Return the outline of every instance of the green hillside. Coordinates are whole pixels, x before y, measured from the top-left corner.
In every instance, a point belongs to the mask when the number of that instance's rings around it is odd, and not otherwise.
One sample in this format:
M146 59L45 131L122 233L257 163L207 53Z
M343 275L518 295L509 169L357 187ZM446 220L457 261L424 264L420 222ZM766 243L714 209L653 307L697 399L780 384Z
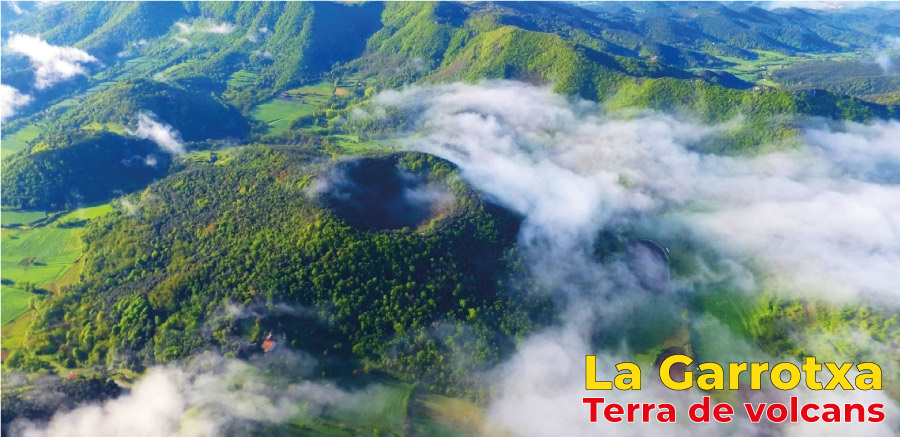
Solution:
M43 131L43 137L49 147L64 147L66 142L56 139L71 133L86 129L94 129L98 124L105 129L119 133L137 128L139 113L151 113L162 122L171 125L180 135L183 140L191 142L221 138L243 139L249 134L249 123L237 110L211 95L192 91L170 84L148 80L138 80L116 84L103 91L90 96L49 123Z

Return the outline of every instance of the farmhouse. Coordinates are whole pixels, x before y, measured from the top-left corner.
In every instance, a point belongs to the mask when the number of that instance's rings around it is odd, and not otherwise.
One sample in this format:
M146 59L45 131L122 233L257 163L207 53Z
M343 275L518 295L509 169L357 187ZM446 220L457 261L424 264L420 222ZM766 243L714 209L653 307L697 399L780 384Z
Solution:
M270 331L267 335L266 339L262 342L261 347L262 348L264 352L270 352L275 349L276 345L277 345L275 341L271 332Z

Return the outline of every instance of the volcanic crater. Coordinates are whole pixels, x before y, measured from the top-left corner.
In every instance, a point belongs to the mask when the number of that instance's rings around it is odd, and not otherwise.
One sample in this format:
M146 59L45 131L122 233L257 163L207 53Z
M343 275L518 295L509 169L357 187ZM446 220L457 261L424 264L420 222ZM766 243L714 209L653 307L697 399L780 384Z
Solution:
M430 177L428 168L422 167L413 170L409 169L401 154L358 158L337 162L329 168L315 185L313 192L315 200L343 220L356 227L371 230L425 229L436 219L448 216L455 209L455 197L446 181Z

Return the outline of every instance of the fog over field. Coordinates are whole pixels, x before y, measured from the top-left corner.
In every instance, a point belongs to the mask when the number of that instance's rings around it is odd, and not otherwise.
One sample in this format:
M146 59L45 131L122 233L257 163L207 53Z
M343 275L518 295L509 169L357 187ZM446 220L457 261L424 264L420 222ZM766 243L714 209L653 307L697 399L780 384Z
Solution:
M591 244L597 230L632 225L649 226L659 235L687 231L719 250L737 264L759 267L789 282L784 290L825 299L868 298L894 302L898 292L892 281L900 262L900 151L896 143L900 123L892 121L864 125L851 122L829 123L817 120L806 121L801 146L753 157L716 155L701 152L704 142L742 123L739 119L712 127L660 113L606 114L587 102L572 101L543 89L514 83L497 83L489 85L451 85L385 93L377 100L386 105L412 105L422 114L417 126L425 137L410 140L409 146L440 155L461 166L465 178L504 205L527 216L521 241L541 246L537 253L557 248L568 254L574 246ZM736 267L735 277L747 279Z
M677 304L677 297L716 283L744 293L778 292L786 295L835 302L869 301L879 305L897 305L896 272L900 271L900 125L895 121L867 124L805 120L799 146L786 145L775 152L757 156L725 156L702 152L706 143L742 124L740 118L716 126L657 112L608 112L595 103L568 98L544 88L513 82L489 82L475 85L461 83L384 92L355 117L380 117L397 111L410 117L411 129L402 136L405 147L435 154L460 166L461 176L486 196L525 217L519 237L537 293L551 293L565 308L563 322L522 341L514 357L483 374L494 394L487 410L490 426L520 435L576 435L612 431L587 421L588 406L580 404L582 395L603 396L615 402L674 402L679 409L679 423L658 425L655 432L679 435L714 434L733 435L739 431L766 433L765 428L738 420L728 425L694 425L687 423L687 406L701 397L701 392L675 392L653 384L650 369L644 369L644 391L589 393L583 390L584 355L597 353L599 377L613 378L615 362L630 361L626 344L601 350L592 344L598 332L614 332L635 321L630 318L653 307ZM274 422L286 419L299 402L363 402L368 392L350 393L318 382L259 387L248 398L219 383L234 378L235 361L215 357L215 365L154 368L126 397L56 415L50 424L20 424L28 435L123 435L139 429L147 435L215 435L234 419ZM665 294L646 289L640 273L623 254L598 259L594 250L602 232L623 232L664 241L685 240L707 249L692 261L702 267L689 277L675 276ZM881 392L799 393L803 402L828 398L836 401L885 402L886 423L819 427L814 424L788 424L783 429L791 435L890 435L897 425L898 408ZM716 319L700 320L733 344L734 360L779 361L790 357L771 357L735 337ZM155 139L157 131L147 124L147 136ZM868 357L846 357L856 363Z
M584 355L599 352L589 344L596 330L616 330L632 305L658 305L663 300L646 294L628 265L620 260L601 263L591 254L599 229L642 229L663 238L683 233L713 248L717 255L704 276L677 279L676 290L687 292L708 282L727 280L731 287L755 294L774 283L784 292L817 299L845 301L862 298L886 305L896 305L895 271L900 271L900 176L900 123L893 121L872 124L808 122L800 147L756 157L732 157L700 153L704 141L734 127L740 120L713 127L659 113L607 114L588 102L573 101L540 88L510 82L481 85L458 84L385 93L376 101L386 106L409 106L407 113L420 113L416 127L423 137L410 140L409 146L441 156L461 166L463 177L506 206L526 216L520 239L532 263L532 273L547 290L564 298L569 308L566 325L538 334L523 344L518 355L496 371L498 395L488 410L500 426L524 435L549 435L565 427L567 434L580 435L598 431L601 425L586 422L587 406L578 405L577 394L604 396L583 391ZM671 398L683 403L682 414L699 393L683 394L650 385L639 393L608 393L609 401L658 402ZM614 377L614 364L628 360L625 355L598 356L599 376ZM862 426L868 435L891 435L896 422ZM892 402L880 392L845 397L883 403L896 412ZM694 434L683 418L679 427L660 425L659 432ZM752 356L733 356L733 360L785 360L753 351ZM835 436L848 431L849 426L816 430ZM805 433L807 425L792 425L789 432ZM740 422L720 431L733 433ZM841 400L845 393L835 392L829 397Z

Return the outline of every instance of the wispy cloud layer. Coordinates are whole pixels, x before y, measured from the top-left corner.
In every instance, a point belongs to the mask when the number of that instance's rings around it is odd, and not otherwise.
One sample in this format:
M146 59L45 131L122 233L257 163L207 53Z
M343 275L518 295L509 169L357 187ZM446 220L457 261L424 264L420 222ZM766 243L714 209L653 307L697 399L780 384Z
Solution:
M282 423L302 417L316 417L326 408L352 408L378 399L380 386L372 386L360 391L351 393L326 382L313 382L306 379L316 362L305 354L276 349L276 351L249 362L208 354L198 356L181 366L156 366L135 384L130 393L101 404L88 405L66 412L57 413L48 423L14 422L11 426L12 434L27 437L58 436L118 436L129 435L152 436L213 436L236 432L243 434L258 432L265 426Z
M559 234L590 235L625 218L640 216L690 229L728 255L740 260L761 259L767 268L796 281L796 290L816 290L826 299L878 294L898 296L893 271L900 271L900 151L895 140L900 136L900 123L893 121L863 125L851 122L807 126L801 148L755 157L725 156L698 152L694 146L722 129L657 113L625 117L604 113L586 102L573 102L542 89L506 83L489 87L456 84L434 88L385 93L378 100L381 105L406 106L417 117L416 126L421 135L411 146L438 154L460 165L465 177L509 207L525 215L529 225L524 232L549 233L557 242Z
M20 8L18 1L9 1L8 3L13 10L17 15L21 15L26 12Z
M683 321L677 298L648 293L639 269L622 258L598 259L594 252L603 230L637 233L663 239L688 239L714 250L716 261L728 267L691 277L674 279L672 287L684 294L712 284L759 294L764 281L794 295L844 302L861 299L896 307L895 271L900 271L900 162L895 138L900 137L900 122L808 124L799 148L758 156L725 156L701 152L697 146L726 128L651 112L636 114L605 113L594 103L573 100L527 85L504 82L483 85L455 84L382 93L368 113L356 113L356 118L401 114L411 119L410 147L437 154L457 164L464 178L490 197L525 217L519 240L535 282L563 302L562 325L545 330L524 341L514 357L492 374L496 394L488 409L492 422L519 435L583 435L591 433L627 434L629 430L609 424L590 424L582 407L584 355L597 353L602 375L611 379L615 362L630 361L627 343L610 349L596 346L596 335L611 336L638 327L647 335L671 336L666 320L691 324L720 337L728 361L787 360L791 357L771 357L736 336L716 318ZM680 393L651 386L638 393L616 392L616 402L673 402L683 414L687 403L697 401L698 393ZM882 424L847 424L831 428L831 432L890 436L897 420ZM697 428L680 418L678 425L634 427L634 434L696 435ZM897 406L881 393L830 393L834 402L883 402L891 412ZM741 420L729 425L704 427L705 435L732 435L760 431ZM796 424L784 431L794 436L815 431L815 425ZM800 391L805 400L819 395Z
M98 62L96 58L79 48L52 45L38 37L21 34L13 34L9 39L7 45L10 51L21 54L29 58L35 69L35 87L41 89L51 86L56 83L69 79L75 76L85 74L84 64Z

